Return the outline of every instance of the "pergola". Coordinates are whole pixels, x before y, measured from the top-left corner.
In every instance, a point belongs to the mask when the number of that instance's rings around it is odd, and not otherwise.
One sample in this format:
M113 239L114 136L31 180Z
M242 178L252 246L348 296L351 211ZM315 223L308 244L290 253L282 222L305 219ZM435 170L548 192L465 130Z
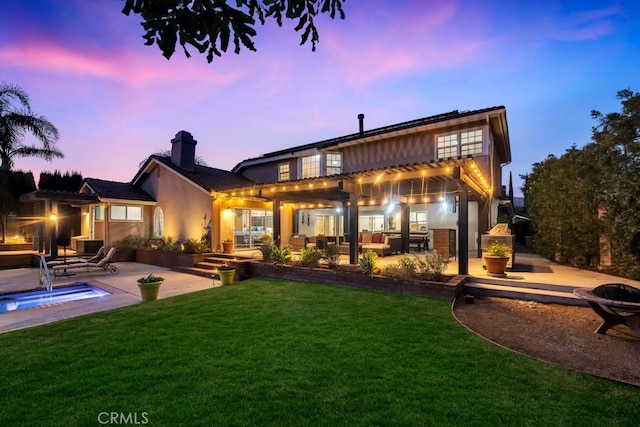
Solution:
M483 175L473 156L467 156L437 161L407 164L315 178L309 178L292 181L266 183L226 190L222 196L229 198L256 198L273 202L274 236L275 243L280 245L280 206L285 203L300 204L311 207L342 207L346 214L344 228L347 232L350 244L349 255L350 263L355 264L358 259L357 233L359 207L367 205L383 205L394 203L400 206L401 218L400 228L405 252L409 250L409 208L415 204L439 202L447 198L454 198L458 206L459 224L458 240L459 256L459 274L468 274L468 202L472 200L481 202L485 209L489 209L489 201L493 192L488 178ZM488 230L488 210L483 210L485 219L478 227L483 231Z

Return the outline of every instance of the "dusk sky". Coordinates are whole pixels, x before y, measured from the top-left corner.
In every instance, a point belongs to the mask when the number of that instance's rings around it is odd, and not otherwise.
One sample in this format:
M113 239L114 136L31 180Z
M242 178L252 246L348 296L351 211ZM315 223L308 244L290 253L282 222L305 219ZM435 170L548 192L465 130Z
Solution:
M289 22L282 29L273 24L257 28L256 51L243 50L239 56L231 52L210 64L192 48L193 57L186 60L179 46L171 60L165 60L157 46L145 46L138 17L122 15L123 0L18 0L4 1L0 19L0 81L21 86L30 95L33 111L48 118L60 131L58 146L66 156L49 163L40 159L17 159L14 169L33 171L37 181L41 170L80 171L84 176L126 182L134 176L140 162L152 153L170 148L170 141L180 129L191 132L198 143L196 151L210 166L228 170L244 159L288 147L355 133L358 129L357 113L364 113L366 130L454 110L464 111L502 105L506 106L513 162L504 168L505 185L512 170L516 193L520 193L519 175L530 171L532 163L590 141L593 108L605 113L621 109L615 92L625 88L640 92L640 3L636 0L602 1L514 1L346 0L346 20L317 19L321 39L314 53L309 45L299 46L300 37Z

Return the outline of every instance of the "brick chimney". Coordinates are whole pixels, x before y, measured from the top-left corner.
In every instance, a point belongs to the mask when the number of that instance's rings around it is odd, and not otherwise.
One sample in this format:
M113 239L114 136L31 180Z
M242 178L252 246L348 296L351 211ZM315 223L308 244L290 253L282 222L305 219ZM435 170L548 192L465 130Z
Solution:
M171 157L171 161L174 165L186 170L194 172L195 168L195 147L197 143L189 132L182 130L176 134L175 138L171 140L172 146Z

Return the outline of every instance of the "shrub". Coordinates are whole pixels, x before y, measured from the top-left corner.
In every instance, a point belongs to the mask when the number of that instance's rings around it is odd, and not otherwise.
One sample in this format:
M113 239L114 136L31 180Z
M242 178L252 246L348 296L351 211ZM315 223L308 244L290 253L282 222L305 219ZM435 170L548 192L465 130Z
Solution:
M404 256L396 262L392 264L389 264L382 268L382 274L389 277L411 278L416 276L417 274L418 265L419 261L416 256L412 257Z
M324 250L323 257L327 262L329 268L334 269L339 263L340 257L340 253L339 249L337 245L327 245Z
M271 254L271 260L274 264L279 265L283 265L288 263L291 259L291 249L292 249L290 245L286 244L279 247L274 246L273 250Z
M493 242L489 247L487 250L487 255L491 256L502 257L506 257L510 255L510 251L506 244L498 242Z
M319 264L323 256L323 251L315 247L309 247L307 248L303 248L300 252L300 262L302 266L309 267L317 267Z
M270 234L264 234L259 238L260 244L259 249L262 255L263 261L271 261L273 252L276 247Z
M136 235L130 235L115 243L116 249L120 251L127 249L136 249L142 247L147 247L149 244L149 238L144 236Z
M377 269L377 259L378 257L376 253L370 250L368 250L362 257L359 261L359 266L362 272L371 278Z
M165 236L167 237L162 237L150 239L150 248L157 250L168 252L179 252L181 248L180 247L180 243L170 236Z
M438 252L434 250L425 254L424 259L421 259L416 256L416 260L417 274L421 277L425 278L429 280L439 281L443 281L443 274L449 262L449 260L443 256L437 253Z
M208 252L210 250L206 243L200 240L192 239L187 239L182 245L182 249L184 253L191 254L198 254Z

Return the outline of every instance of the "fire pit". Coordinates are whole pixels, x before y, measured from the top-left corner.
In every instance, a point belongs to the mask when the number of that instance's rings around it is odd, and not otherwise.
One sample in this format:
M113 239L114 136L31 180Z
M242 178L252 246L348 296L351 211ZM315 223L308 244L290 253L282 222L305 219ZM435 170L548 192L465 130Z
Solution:
M599 334L605 334L608 329L617 325L622 324L628 326L640 339L640 290L631 286L619 283L611 283L602 285L592 289L578 288L573 291L575 295L587 301L591 307L603 320L602 324L594 331Z

